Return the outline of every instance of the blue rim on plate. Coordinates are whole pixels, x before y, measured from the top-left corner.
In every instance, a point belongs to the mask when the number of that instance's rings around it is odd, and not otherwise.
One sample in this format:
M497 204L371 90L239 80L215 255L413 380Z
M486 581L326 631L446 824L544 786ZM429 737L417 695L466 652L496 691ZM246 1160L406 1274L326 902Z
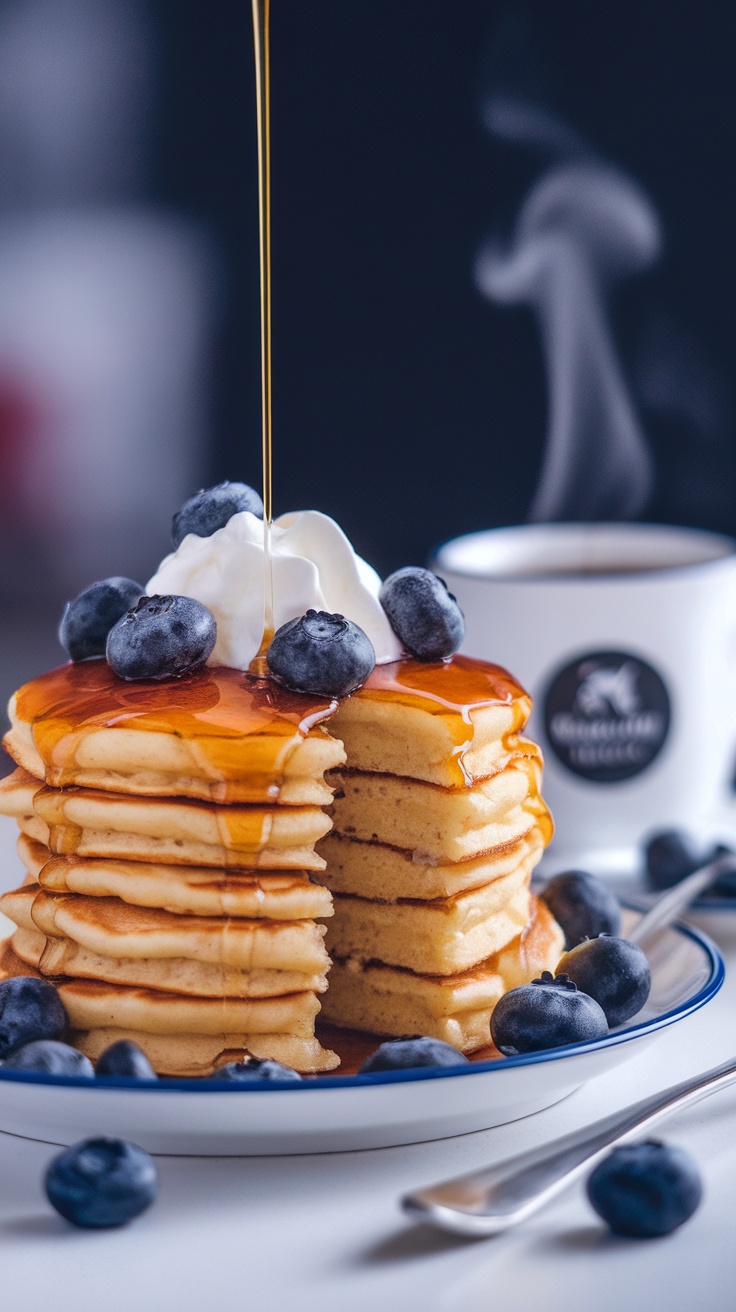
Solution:
M705 933L679 920L669 927L697 943L704 952L710 967L709 977L697 993L674 1008L635 1025L613 1031L601 1039L525 1054L442 1068L415 1068L360 1075L343 1075L307 1077L301 1082L269 1081L267 1085L230 1083L212 1078L162 1078L154 1080L142 1080L129 1077L107 1077L98 1078L54 1075L40 1072L16 1071L0 1067L0 1081L69 1087L91 1090L141 1090L166 1092L238 1094L273 1092L305 1093L330 1088L366 1087L438 1079L454 1078L559 1060L601 1050L659 1030L700 1009L718 993L725 979L725 964L718 948Z

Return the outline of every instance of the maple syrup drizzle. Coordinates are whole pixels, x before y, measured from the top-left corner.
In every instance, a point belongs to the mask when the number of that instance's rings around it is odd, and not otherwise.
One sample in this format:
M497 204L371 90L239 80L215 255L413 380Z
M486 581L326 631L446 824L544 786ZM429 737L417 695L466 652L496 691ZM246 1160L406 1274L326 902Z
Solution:
M272 444L272 321L271 262L270 40L270 0L252 0L258 147L258 164L261 336L262 434L263 489L264 601L263 635L259 651L251 666L251 672L258 677L268 677L266 654L275 630L271 535L273 511Z
M15 696L18 718L30 724L33 741L46 767L47 782L61 788L75 782L77 747L87 735L101 728L135 730L171 734L195 746L197 759L205 761L214 780L252 785L251 794L237 798L245 802L276 802L289 755L316 725L329 719L337 707L333 700L289 691L271 680L262 680L228 667L208 666L180 680L152 681L126 681L118 677L103 659L63 666L25 684Z

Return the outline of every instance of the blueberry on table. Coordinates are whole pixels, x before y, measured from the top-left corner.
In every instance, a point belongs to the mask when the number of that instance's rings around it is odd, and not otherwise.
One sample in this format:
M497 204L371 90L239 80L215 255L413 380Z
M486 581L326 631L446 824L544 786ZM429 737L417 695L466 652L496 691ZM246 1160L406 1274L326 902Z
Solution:
M208 537L224 526L234 514L248 510L259 518L263 518L264 509L261 497L252 487L243 483L227 481L208 489L202 489L192 496L172 518L172 538L175 548L179 546L186 535L191 533L203 537Z
M496 1047L506 1055L517 1055L602 1038L608 1033L608 1024L602 1008L592 997L578 990L574 982L561 975L554 978L549 971L544 971L539 979L512 989L500 998L491 1015L491 1036Z
M213 1078L227 1082L258 1084L266 1082L278 1081L283 1082L301 1082L302 1076L295 1070L271 1059L251 1059L247 1062L231 1062L218 1068L215 1072Z
M66 605L59 629L59 640L73 662L78 662L94 657L104 656L107 637L111 629L124 614L140 600L145 590L141 585L130 579L122 577L112 577L94 583Z
M55 1040L42 1039L27 1043L10 1054L3 1063L4 1068L15 1070L44 1073L54 1075L90 1078L94 1076L94 1068L88 1058L76 1049L65 1043Z
M653 1140L617 1147L592 1171L587 1184L588 1197L594 1209L614 1233L622 1236L648 1238L669 1234L690 1218L702 1200L702 1185L696 1165L682 1149Z
M189 673L203 665L215 647L217 628L214 616L204 605L190 597L178 596L142 597L138 604L119 620L108 635L106 653L109 664L118 675L126 680L161 679L179 677Z
M119 1139L93 1138L74 1145L54 1158L45 1175L45 1189L52 1206L64 1217L75 1225L85 1228L102 1228L123 1225L136 1217L155 1201L158 1185L157 1169L150 1155L137 1146Z
M140 1079L157 1079L157 1075L143 1050L131 1040L119 1040L103 1051L96 1063L95 1072L98 1077L130 1077Z
M557 970L572 980L580 990L596 1000L604 1012L611 1028L622 1024L639 1012L647 1000L651 987L651 969L647 958L641 947L621 938L603 935L583 942L564 955L558 964Z
M5 1058L14 1050L35 1040L61 1038L68 1026L68 1019L62 1002L55 987L47 981L36 977L16 976L0 982L0 1059Z
M672 829L652 834L645 845L645 858L647 881L654 890L663 890L676 884L693 872L709 858L698 850L691 836L682 830Z
M266 659L271 674L280 682L292 690L329 697L346 696L364 683L376 664L375 650L369 638L361 628L341 615L309 609L303 616L287 622L276 631L267 652Z
M435 661L447 658L457 651L463 640L465 629L463 613L442 579L429 570L417 567L405 567L390 575L384 582L379 593L379 598L393 631L409 653L421 660Z
M424 1036L412 1036L385 1041L365 1060L359 1069L359 1074L427 1067L449 1067L468 1064L468 1059L464 1054L445 1042L435 1038Z
M603 881L585 871L571 870L557 875L548 882L539 895L563 930L566 948L570 949L587 938L591 938L603 933L618 935L621 927L621 911L617 898Z

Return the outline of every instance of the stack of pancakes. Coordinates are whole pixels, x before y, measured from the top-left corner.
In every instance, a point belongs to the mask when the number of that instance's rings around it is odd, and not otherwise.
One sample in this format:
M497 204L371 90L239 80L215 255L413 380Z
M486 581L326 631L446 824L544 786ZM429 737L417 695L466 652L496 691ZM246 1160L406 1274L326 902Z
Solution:
M11 729L5 744L20 767L0 785L0 812L16 816L21 830L19 850L28 874L24 886L0 899L2 909L18 927L11 943L16 958L58 982L77 1046L94 1060L113 1041L127 1037L141 1045L159 1074L204 1075L226 1060L271 1057L306 1073L334 1068L339 1060L315 1038L314 1027L330 964L319 919L331 916L331 895L310 877L324 865L314 846L331 826L324 809L332 795L323 773L345 760L341 745L321 727L335 704L293 694L224 668L203 671L178 684L123 683L102 660L56 670L23 687L11 703Z
M125 683L101 660L63 667L24 686L11 702L6 746L20 767L0 785L0 812L17 817L27 882L0 902L18 928L12 939L13 961L57 980L80 1049L93 1058L118 1038L133 1038L161 1074L207 1074L221 1062L246 1055L275 1058L305 1073L332 1069L339 1060L314 1037L317 1011L332 1024L381 1035L432 1034L469 1053L490 1044L490 1012L504 991L557 964L564 942L553 917L530 894L531 872L552 832L540 791L541 759L538 747L521 736L532 704L518 684L499 667L459 656L429 664L408 659L376 667L363 688L339 704L295 693L224 667L210 667L179 681Z
M338 791L331 811L334 829L318 846L328 865L321 878L334 894L335 914L328 928L327 945L333 960L323 1014L331 1023L384 1035L426 1034L436 1036L469 1053L490 1044L490 1013L503 992L558 964L564 937L545 906L530 895L531 873L551 835L551 820L539 792L542 759L536 745L520 736L532 708L528 696L504 671L483 662L457 657L438 666L409 661L376 669L360 692L341 704L329 727L344 741L348 765L330 776Z

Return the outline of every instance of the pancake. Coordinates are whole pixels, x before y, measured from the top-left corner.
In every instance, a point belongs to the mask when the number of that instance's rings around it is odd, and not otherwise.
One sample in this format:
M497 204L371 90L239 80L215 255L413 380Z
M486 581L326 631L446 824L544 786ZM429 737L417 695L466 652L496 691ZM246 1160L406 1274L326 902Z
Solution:
M49 842L49 830L47 825L36 813L32 802L39 786L37 780L24 769L19 768L0 780L0 813L15 819L22 833L33 840L45 844Z
M30 931L37 929L33 921L31 913L33 904L40 890L39 885L31 883L0 895L0 910L16 925Z
M318 875L319 881L334 893L344 893L376 900L392 901L401 898L434 900L482 886L513 871L525 860L535 866L542 854L545 840L541 826L536 826L517 842L463 862L434 865L415 859L412 852L371 841L367 842L331 832L317 846L328 867Z
M226 998L198 998L87 980L67 980L57 986L73 1030L118 1027L144 1030L149 1033L168 1035L187 1033L218 1035L228 1033L266 1034L273 1033L293 1034L303 1038L313 1037L315 1019L321 1005L313 992L306 992L271 998L246 999Z
M537 976L544 969L554 970L564 949L564 936L546 907L533 897L531 917L523 932L500 952L468 971L449 976L423 976L376 962L362 963L355 959L334 960L330 976L330 986L323 1003L323 1019L333 1025L369 1031L382 1037L422 1034L439 1038L468 1054L490 1044L490 1016L498 1000L506 991Z
M47 938L38 931L19 929L13 937L13 948L22 959L30 961L44 976L78 978L154 989L165 992L205 998L266 998L306 992L323 993L327 986L327 973L309 975L293 970L240 970L203 961L181 958L115 958L93 953L70 940Z
M362 773L351 769L333 772L337 792L331 811L335 832L364 841L375 841L413 852L417 860L436 865L467 860L519 840L533 829L547 813L538 791L541 768L537 758L518 758L504 770L467 788L448 788L391 775Z
M326 987L327 956L323 955L321 967L308 973L294 969L259 967L241 969L201 959L163 955L147 957L124 956L118 957L93 951L71 938L51 937L39 929L33 917L33 909L39 889L36 884L0 896L0 908L18 927L12 938L13 949L19 957L47 976L68 976L141 986L205 997L268 997L307 991L323 992ZM96 927L98 937L104 932L104 924ZM42 910L39 914L42 923L49 923ZM126 942L120 934L119 947L126 948ZM77 931L84 938L84 929Z
M325 918L334 914L329 891L312 882L305 873L284 873L220 872L214 869L170 866L160 864L75 857L50 857L47 851L47 858L38 870L39 883L48 892L70 892L99 897L117 897L135 906L163 909L175 914L292 920Z
M340 1063L335 1053L323 1048L316 1038L306 1038L288 1034L240 1034L226 1033L215 1035L193 1033L161 1034L139 1030L110 1027L75 1033L72 1037L75 1046L94 1061L112 1044L121 1040L133 1041L142 1049L159 1075L173 1077L201 1077L213 1074L218 1067L232 1060L241 1061L249 1056L259 1059L273 1059L304 1074L314 1074L334 1070Z
M42 786L33 797L33 809L49 828L48 845L53 853L122 858L140 861L165 860L169 864L243 868L322 869L323 861L313 853L314 843L329 830L331 822L321 809L314 807L217 806L202 802L138 797L81 789L64 790Z
M17 842L17 852L30 877L37 879L44 866L49 860L51 855L47 845L31 838L20 832Z
M515 755L536 751L534 746L518 738L531 712L531 699L511 675L499 667L463 656L456 656L448 662L429 663L408 659L376 667L362 688L339 704L329 729L343 741L351 767L366 772L388 773L446 786L466 786L497 771Z
M4 741L9 754L35 777L57 787L75 785L129 794L196 798L222 803L282 803L292 805L323 805L331 796L321 776L345 759L341 743L330 736L322 725L336 708L334 702L297 693L224 667L209 667L180 680L126 682L115 674L103 659L61 667L27 683L10 700L11 728Z
M364 962L376 960L424 974L450 975L471 967L500 950L523 930L530 913L529 885L531 872L523 863L517 870L481 888L434 902L401 901L384 903L343 895L335 896L335 915L327 931L327 949L332 957L354 957Z
M18 928L11 937L10 941L14 951L20 960L38 970L43 953L47 943L46 937L35 929Z
M34 926L49 937L67 938L94 953L112 957L165 958L182 957L241 969L298 970L308 974L323 974L330 964L323 943L325 928L310 920L278 921L191 917L132 906L114 898L90 898L74 895L50 895L42 891L32 900L31 915Z

